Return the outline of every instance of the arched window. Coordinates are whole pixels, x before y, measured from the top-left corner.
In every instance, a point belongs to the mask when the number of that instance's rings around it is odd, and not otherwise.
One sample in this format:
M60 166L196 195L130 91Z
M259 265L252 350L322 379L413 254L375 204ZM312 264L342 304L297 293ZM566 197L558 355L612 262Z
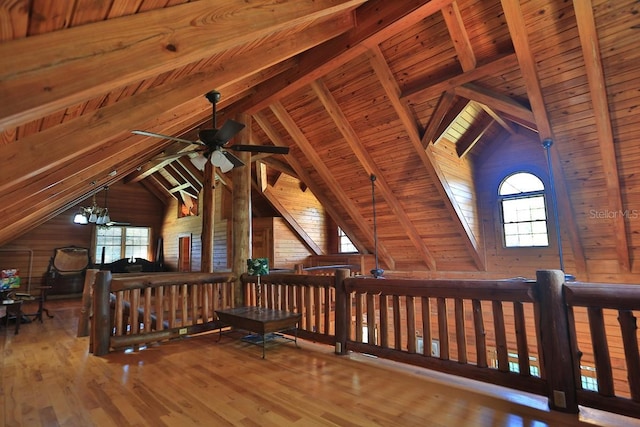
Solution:
M536 176L527 172L518 172L509 176L502 181L498 190L499 200L502 213L503 239L505 247L531 247L548 246L549 242L546 207L543 182Z

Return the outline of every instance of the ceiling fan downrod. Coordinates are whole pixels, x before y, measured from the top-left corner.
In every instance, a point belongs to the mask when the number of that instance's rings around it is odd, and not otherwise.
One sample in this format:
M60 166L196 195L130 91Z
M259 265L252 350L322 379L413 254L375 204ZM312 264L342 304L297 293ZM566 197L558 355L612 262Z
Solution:
M212 119L213 129L217 129L216 110L216 105L219 100L220 102L221 96L220 92L216 91L217 90L213 90L204 95L212 105L212 112L213 110Z

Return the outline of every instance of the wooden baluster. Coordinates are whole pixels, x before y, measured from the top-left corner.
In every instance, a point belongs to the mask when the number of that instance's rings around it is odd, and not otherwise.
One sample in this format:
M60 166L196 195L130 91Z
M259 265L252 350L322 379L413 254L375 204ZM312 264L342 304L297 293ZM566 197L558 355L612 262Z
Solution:
M492 301L492 306L494 326L495 333L496 349L498 365L498 370L502 372L509 372L508 349L507 347L506 332L502 302L500 301Z
M322 324L322 305L321 290L319 286L316 286L314 290L315 317L315 331L319 333L322 331L321 322Z
M459 364L460 363L467 364L467 350L466 346L465 323L465 316L464 303L463 299L457 298L454 301L454 313L456 332L457 354Z
M380 314L380 346L384 348L389 348L389 332L388 303L388 296L384 294L379 295L380 306L379 310Z
M310 286L306 286L304 290L305 292L305 303L306 325L306 330L313 331L313 311L312 307L313 301L313 294Z
M152 315L151 311L152 303L152 287L148 287L144 289L144 310L143 314L144 330L146 332L151 332L152 328L151 321Z
M191 287L191 320L190 324L193 325L200 323L199 320L199 314L200 312L198 304L200 291L204 285L193 284Z
M355 324L356 322L355 340L360 343L363 342L363 294L357 292L354 297L355 297Z
M131 293L130 308L130 334L139 334L140 330L139 308L140 306L140 289L133 289Z
M297 293L296 297L297 301L298 311L301 315L301 323L300 328L302 329L306 329L304 324L305 318L305 314L306 308L304 304L304 294L305 288L302 286L297 289Z
M116 292L115 309L114 307L115 313L115 335L119 336L123 335L124 325L124 316L125 318L124 309L124 292L120 291Z
M207 283L202 286L200 295L201 301L201 306L202 320L204 324L210 321L212 313L210 310L210 301L211 303L210 295L212 288L213 284Z
M400 297L397 295L393 295L392 299L393 303L393 318L394 326L393 324L394 340L394 347L397 351L402 349L401 317L400 306Z
M608 397L615 395L611 362L603 314L603 310L598 307L587 307L589 325L591 333L592 344L594 355L599 394Z
M407 296L406 299L407 323L407 349L409 353L416 353L416 326L415 307L414 296Z
M422 318L423 338L423 354L430 357L431 355L431 345L432 341L431 324L431 308L430 301L428 297L421 297Z
M636 402L640 402L640 358L637 334L637 320L632 311L628 310L619 310L618 315L618 320L620 324L623 344L624 346L625 358L627 366L627 377L632 400Z
M438 322L438 327L440 350L440 359L445 360L449 360L449 346L448 325L447 312L446 299L439 297L437 300Z
M472 302L474 325L477 359L477 366L484 368L488 366L487 359L486 334L483 317L482 304L480 300L474 299Z
M367 314L367 339L369 344L373 345L377 345L376 334L376 327L377 329L375 302L375 296L372 294L366 294L367 306L366 310Z
M169 328L173 328L177 326L176 323L177 299L177 285L171 285L169 288L169 312L168 314Z
M155 288L155 307L156 322L155 329L159 331L164 330L164 314L165 310L164 301L164 286L159 286Z
M331 288L324 288L324 327L322 331L325 334L331 334L331 322L332 292Z
M515 332L516 333L517 349L520 376L530 376L530 366L528 345L526 331L524 308L523 304L519 302L513 302L514 310Z

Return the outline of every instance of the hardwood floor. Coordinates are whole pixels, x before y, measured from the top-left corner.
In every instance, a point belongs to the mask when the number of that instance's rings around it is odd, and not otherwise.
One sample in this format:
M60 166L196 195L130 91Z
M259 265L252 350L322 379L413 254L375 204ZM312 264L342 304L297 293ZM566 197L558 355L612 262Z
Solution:
M22 324L19 335L13 335L13 328L0 328L0 347L2 351L0 389L1 426L332 426L511 426L640 425L640 421L585 409L578 415L548 412L544 398L514 392L358 354L339 356L333 355L333 348L299 340L298 350L290 343L268 349L266 359L261 359L261 348L241 342L237 332L224 334L218 343L218 334L196 336L152 346L142 351L113 353L101 358L88 354L88 338L76 338L80 301L59 300L46 303L55 317L40 323Z

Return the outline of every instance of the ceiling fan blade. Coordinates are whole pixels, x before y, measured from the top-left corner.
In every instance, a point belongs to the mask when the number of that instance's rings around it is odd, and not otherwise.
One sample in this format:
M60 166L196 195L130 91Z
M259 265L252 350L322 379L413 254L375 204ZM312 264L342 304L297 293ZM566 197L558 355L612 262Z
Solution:
M132 130L131 133L144 136L153 137L164 139L167 139L179 142L191 144L202 145L206 145L200 141L193 141L180 138L167 135L150 132L142 130Z
M251 145L238 144L227 147L236 151L240 151L260 153L285 154L289 154L289 147L283 146L279 146L263 145L265 146L257 145Z
M231 153L226 151L222 151L223 155L233 164L234 167L244 166L242 165L246 164L237 157Z

